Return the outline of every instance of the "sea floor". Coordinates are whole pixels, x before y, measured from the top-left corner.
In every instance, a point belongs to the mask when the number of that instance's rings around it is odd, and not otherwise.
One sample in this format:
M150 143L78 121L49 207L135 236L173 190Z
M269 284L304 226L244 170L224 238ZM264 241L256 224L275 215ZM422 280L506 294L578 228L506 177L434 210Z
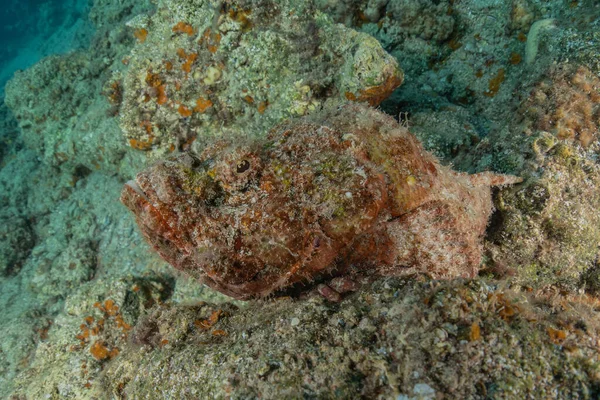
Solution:
M131 120L150 112L142 107L159 102L159 85L148 90L154 97L134 92L148 82L148 70L132 71L131 66L145 65L170 71L156 55L181 54L180 43L202 43L188 37L172 28L185 17L198 26L213 27L213 14L224 2L193 0L77 0L29 6L38 11L5 28L7 39L0 63L0 339L0 399L209 398L345 398L418 399L597 398L600 394L600 270L597 263L600 238L600 5L594 1L391 0L289 1L236 0L223 19L221 47L230 45L226 34L247 34L260 26L263 49L248 40L262 64L231 81L248 82L290 108L241 96L230 101L253 109L239 115L259 119L263 112L274 120L287 112L305 114L334 100L357 100L334 86L355 84L379 62L393 56L404 72L404 83L378 107L409 128L445 165L471 173L487 170L521 176L526 183L493 192L495 209L485 237L481 272L477 278L437 281L426 278L381 278L336 304L323 298L235 301L189 278L163 261L143 238L132 213L118 201L124 183L167 151L156 143L149 151L142 140L131 142ZM261 87L265 76L278 77L264 67L282 62L282 49L301 47L308 36L336 54L324 68L318 52L305 51L282 76L298 84L276 86L282 95ZM298 19L294 10L301 3L316 14L306 33L288 33ZM182 149L199 149L168 135L188 128L190 120L184 118L161 139ZM224 55L209 47L210 55L244 68L236 52ZM369 51L370 62L360 74L347 65ZM185 62L197 60L184 50L180 77L187 91ZM20 27L35 20L35 29L16 40ZM221 122L236 118L235 112L205 116ZM218 82L237 72L232 69L210 75ZM272 15L264 10L286 10L269 19L251 21L256 16ZM162 28L165 37L142 31L142 26ZM190 72L190 78L211 86L214 81ZM211 94L229 96L228 88L213 86ZM182 110L174 107L171 114L156 114L167 121ZM338 32L341 39L319 39L328 32ZM146 39L155 49L142 47Z

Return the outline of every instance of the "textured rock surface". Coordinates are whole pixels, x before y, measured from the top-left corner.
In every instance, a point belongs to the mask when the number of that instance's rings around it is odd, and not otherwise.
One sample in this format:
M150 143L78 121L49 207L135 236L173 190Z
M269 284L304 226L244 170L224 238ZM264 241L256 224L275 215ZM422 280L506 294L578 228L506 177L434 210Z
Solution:
M125 185L121 200L134 214L143 234L165 260L215 289L235 298L264 297L281 290L318 281L324 277L363 274L370 270L385 275L427 274L435 278L475 277L481 260L481 244L492 208L490 186L519 182L516 177L487 174L472 175L460 174L440 165L433 155L425 151L416 138L392 118L369 107L351 105L300 121L288 121L274 128L266 138L243 143L243 139L222 140L210 145L199 155L187 154L161 162L138 175L135 181Z
M600 78L587 68L583 66L576 67L571 64L561 64L553 66L543 78L537 83L529 96L523 103L519 112L518 126L514 130L520 129L529 134L535 131L543 131L552 133L556 138L570 141L574 140L583 147L588 147L599 139L600 131Z
M105 97L101 95L105 82L115 67L129 50L135 40L124 24L124 20L151 8L146 1L130 1L120 2L118 7L97 0L90 11L90 17L97 30L88 48L63 55L50 56L24 71L18 71L7 84L5 101L19 124L25 144L36 152L46 165L72 170L82 165L91 170L103 170L110 173L119 172L129 174L128 165L143 163L133 155L127 153L128 148L123 141L116 119L111 117L111 106ZM119 10L111 12L115 7Z
M600 238L598 210L600 202L596 189L600 178L600 168L597 161L599 149L598 108L600 89L597 73L585 67L566 63L557 63L527 85L511 107L515 116L509 125L497 126L473 148L458 155L447 154L447 158L457 163L461 169L476 170L488 168L525 177L525 183L518 188L505 191L498 197L496 204L498 211L491 223L499 229L490 238L489 255L491 267L497 269L501 275L513 275L520 283L537 287L548 285L558 285L564 290L598 290L597 245Z
M13 215L2 215L0 218L0 275L10 275L18 272L27 258L34 244L34 237L28 222L25 218L20 217Z
M309 301L296 302L289 299L253 303L243 309L208 304L156 308L137 325L130 336L132 344L120 354L121 362L109 364L100 387L111 387L111 395L120 398L148 398L171 396L179 398L357 398L436 398L440 396L451 399L482 398L593 398L598 396L600 371L597 349L596 305L572 302L555 293L535 299L525 294L497 287L484 281L418 282L393 279L377 283L337 305L315 298ZM423 390L431 393L426 397L417 397Z
M370 36L334 23L324 14L318 12L311 1L233 1L227 2L179 0L164 0L159 2L156 13L148 17L140 16L129 23L138 38L138 43L126 60L127 68L116 76L112 87L113 99L120 108L120 125L132 148L144 150L155 149L162 153L188 147L199 136L213 136L232 131L265 132L273 125L290 116L301 116L320 108L325 102L334 103L353 99L377 105L403 81L403 75L395 59L386 53L378 42Z
M415 0L346 0L338 1L316 0L318 7L331 15L336 20L352 26L361 26L366 23L373 23L378 24L380 29L397 41L409 38L419 38L427 40L443 41L449 37L453 31L455 23L455 18L451 11L451 2L445 1ZM383 40L384 46L389 43Z
M564 289L572 291L582 288L598 290L597 266L600 217L597 212L600 204L597 188L600 183L600 169L596 162L589 160L583 148L557 140L554 136L542 132L534 136L530 149L532 155L525 160L535 164L537 168L527 176L526 182L518 189L510 189L502 193L497 200L498 213L493 222L498 228L497 234L491 236L490 255L500 269L510 266L509 274L516 274L519 281L527 285L539 286L557 284Z
M469 170L469 165L462 161L466 154L481 140L477 128L473 123L471 112L459 105L455 105L438 110L419 111L409 114L400 114L400 118L406 118L403 122L407 125L412 133L422 142L424 147L436 155L443 163L452 165L457 170Z
M11 150L15 151L21 147L22 143L20 135L20 131L16 120L13 118L11 113L4 102L0 102L0 167L4 166L8 160L8 156Z
M598 136L600 132L600 81L589 69L568 64L558 64L539 80L521 103L517 118L507 134L496 141L506 147L513 146L510 152L503 150L505 154L521 154L504 160L504 165L521 171L528 181L517 190L510 189L502 193L497 202L499 212L495 222L500 228L491 240L497 247L490 246L493 259L500 265L521 265L515 269L521 282L534 285L558 284L564 289L572 290L579 288L598 289L597 266L600 216L597 211L600 205L597 189L600 179L600 167L596 159L599 149Z
M180 395L197 398L203 395L275 398L290 397L289 386L312 397L343 397L428 398L445 395L450 398L598 398L597 302L600 278L597 262L598 224L598 139L583 146L577 135L558 138L554 124L539 125L568 99L591 100L594 93L569 80L582 66L596 77L600 72L599 2L593 1L536 0L386 1L317 1L317 5L352 28L374 35L399 61L408 79L381 108L400 116L427 146L460 171L493 170L525 177L526 183L499 192L485 247L484 267L490 278L440 283L390 280L365 289L334 305L315 299L296 303L287 299L234 306L213 304L224 300L219 294L178 274L152 252L118 198L125 180L112 175L117 171L128 179L139 171L148 153L136 151L124 142L112 100L117 98L109 80L114 71L120 71L136 40L134 28L124 25L136 15L150 9L144 1L95 0L89 16L98 29L90 50L51 59L15 78L13 111L21 117L23 138L16 134L17 123L0 110L4 122L0 127L0 215L15 217L8 229L27 223L34 240L32 252L11 246L24 257L21 269L0 279L0 397L82 399ZM537 54L531 65L522 62L533 22L554 18L555 24L537 34ZM407 13L421 9L423 18L410 19L406 28L387 15L388 6ZM419 32L420 21L440 21L439 32ZM539 111L523 121L518 114L534 106ZM101 146L121 154L99 156ZM23 139L36 151L22 149ZM211 303L194 306L200 299Z

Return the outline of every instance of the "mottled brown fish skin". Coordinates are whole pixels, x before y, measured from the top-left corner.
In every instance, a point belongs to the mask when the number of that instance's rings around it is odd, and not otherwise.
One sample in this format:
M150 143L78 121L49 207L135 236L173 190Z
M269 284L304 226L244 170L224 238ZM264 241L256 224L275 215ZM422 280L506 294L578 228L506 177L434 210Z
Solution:
M125 185L120 200L135 214L138 225L148 241L167 262L223 293L239 300L287 292L291 288L307 289L326 279L342 276L354 277L364 274L397 275L424 273L436 279L476 276L481 258L482 240L492 209L490 186L519 182L518 178L488 173L473 175L458 173L440 164L434 156L425 150L416 138L392 118L364 105L352 104L310 117L281 124L264 137L251 140L246 138L219 139L208 146L199 155L183 154L161 161L137 175L136 180Z

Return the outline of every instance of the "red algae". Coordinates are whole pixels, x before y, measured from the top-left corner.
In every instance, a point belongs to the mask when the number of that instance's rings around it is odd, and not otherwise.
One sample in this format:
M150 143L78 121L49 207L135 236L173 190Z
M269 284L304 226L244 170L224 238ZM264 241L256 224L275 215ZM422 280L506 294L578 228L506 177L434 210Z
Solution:
M171 30L175 33L184 33L188 35L188 36L192 36L196 33L195 32L192 26L189 24L185 22L181 21L176 24Z
M140 29L136 29L134 32L134 36L136 37L139 43L144 43L146 40L148 33L147 29L141 28Z

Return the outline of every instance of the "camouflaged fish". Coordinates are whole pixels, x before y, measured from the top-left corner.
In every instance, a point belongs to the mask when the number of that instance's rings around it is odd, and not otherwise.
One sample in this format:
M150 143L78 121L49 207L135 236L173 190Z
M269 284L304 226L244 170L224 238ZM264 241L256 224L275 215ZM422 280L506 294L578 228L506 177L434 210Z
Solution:
M200 154L185 153L159 162L125 185L120 199L132 211L143 234L160 255L172 265L225 294L238 299L245 299L303 291L319 284L321 293L333 295L349 287L342 278L352 278L362 275L401 275L424 273L434 278L472 277L477 274L482 252L482 239L492 210L491 187L519 182L519 178L486 172L473 175L456 172L438 162L405 127L400 126L393 118L365 105L352 104L314 116L283 123L262 137L220 139L207 146ZM333 278L337 286L325 284Z

